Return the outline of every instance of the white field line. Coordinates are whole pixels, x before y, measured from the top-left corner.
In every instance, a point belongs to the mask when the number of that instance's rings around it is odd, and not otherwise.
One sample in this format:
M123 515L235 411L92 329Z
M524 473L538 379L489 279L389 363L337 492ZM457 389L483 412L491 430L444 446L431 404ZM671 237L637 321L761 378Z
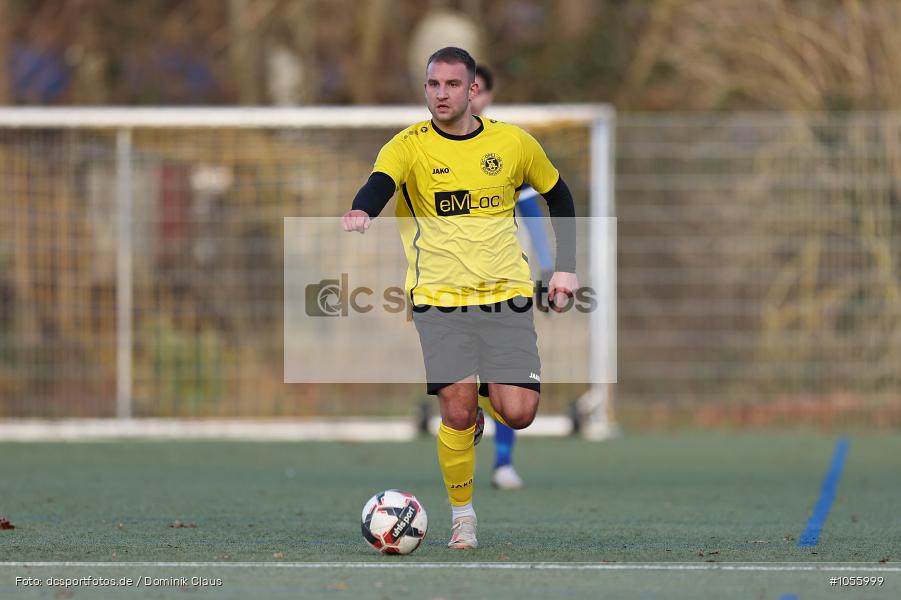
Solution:
M133 439L158 440L229 440L282 442L301 441L339 441L362 442L387 441L401 442L415 439L419 433L412 418L379 419L375 418L302 419L179 419L145 418L111 419L64 419L60 420L20 419L0 420L0 442L65 442ZM572 433L572 422L567 416L538 416L531 426L519 433L530 436L565 436ZM494 435L493 421L486 419L486 435ZM430 425L433 432L437 431L439 419L433 419Z
M177 419L147 418L111 419L67 419L57 420L21 419L0 421L0 441L88 441L130 439L169 440L178 439L186 440L221 439L256 441L409 441L418 434L412 419L246 419Z
M901 572L901 566L891 566L869 563L810 564L804 563L717 564L673 563L563 563L541 562L334 562L156 562L148 561L126 562L67 562L15 561L11 562L0 562L0 567L31 568L198 568L208 569L213 568L238 569L246 568L309 569L454 569L598 571L721 571L754 572Z

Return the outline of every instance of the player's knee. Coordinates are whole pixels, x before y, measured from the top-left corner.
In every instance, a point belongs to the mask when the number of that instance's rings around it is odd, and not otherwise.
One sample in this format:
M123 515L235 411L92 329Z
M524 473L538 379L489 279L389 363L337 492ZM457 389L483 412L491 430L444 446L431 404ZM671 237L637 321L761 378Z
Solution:
M465 430L472 426L475 422L476 416L476 408L465 406L452 406L445 410L441 420L449 427L456 430L461 431Z
M536 412L529 413L523 412L511 416L507 416L505 420L512 429L518 430L526 428L534 421Z
M504 419L511 428L516 429L523 429L529 426L534 420L537 413L538 400L536 396L535 401L530 400L521 402L515 407L508 409L504 415Z

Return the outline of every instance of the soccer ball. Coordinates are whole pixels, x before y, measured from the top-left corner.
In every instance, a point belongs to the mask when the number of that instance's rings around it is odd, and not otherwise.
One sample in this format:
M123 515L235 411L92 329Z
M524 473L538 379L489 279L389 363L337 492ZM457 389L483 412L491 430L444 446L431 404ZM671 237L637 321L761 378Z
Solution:
M427 525L427 514L421 503L412 494L400 490L392 489L378 493L368 500L363 508L361 525L363 538L374 548L384 554L408 554L417 549L426 535Z

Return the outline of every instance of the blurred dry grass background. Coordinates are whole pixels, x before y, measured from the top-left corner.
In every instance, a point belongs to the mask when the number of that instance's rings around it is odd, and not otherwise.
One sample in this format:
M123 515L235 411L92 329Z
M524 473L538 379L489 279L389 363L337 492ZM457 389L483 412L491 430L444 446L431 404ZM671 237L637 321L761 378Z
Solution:
M95 104L373 104L419 102L419 71L407 68L419 31L438 22L474 43L498 75L502 102L615 102L619 110L884 110L898 107L898 77L901 67L901 6L893 0L615 0L600 2L589 0L428 0L231 0L220 2L157 0L126 4L114 0L0 0L0 77L0 103Z

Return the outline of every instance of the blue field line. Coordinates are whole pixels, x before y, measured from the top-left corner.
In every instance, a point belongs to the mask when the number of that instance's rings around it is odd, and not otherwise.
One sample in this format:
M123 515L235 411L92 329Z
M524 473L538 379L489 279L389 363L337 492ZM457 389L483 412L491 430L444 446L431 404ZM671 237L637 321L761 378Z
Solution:
M798 547L813 547L818 544L820 535L828 515L835 496L836 490L842 471L849 445L848 438L839 438L836 443L830 467L823 482L819 498L816 504L804 530L799 539Z
M795 594L786 594L779 597L779 600L799 600L799 596Z

